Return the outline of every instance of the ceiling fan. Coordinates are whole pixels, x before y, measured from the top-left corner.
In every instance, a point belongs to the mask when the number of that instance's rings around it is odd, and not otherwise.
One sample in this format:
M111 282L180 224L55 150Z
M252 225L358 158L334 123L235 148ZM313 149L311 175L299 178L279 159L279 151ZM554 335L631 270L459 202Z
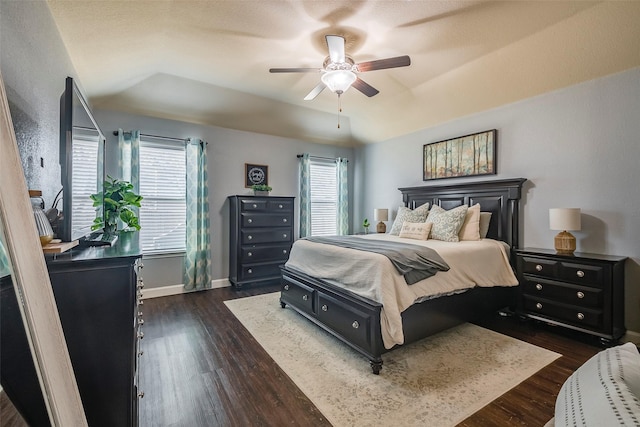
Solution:
M277 73L316 72L321 73L321 83L320 81L303 100L312 100L327 87L339 96L352 86L369 97L375 96L379 91L358 77L357 73L398 67L409 66L411 62L410 57L406 55L391 58L369 61L356 64L351 57L345 54L345 38L337 35L325 35L329 54L324 61L322 68L271 68L268 72Z

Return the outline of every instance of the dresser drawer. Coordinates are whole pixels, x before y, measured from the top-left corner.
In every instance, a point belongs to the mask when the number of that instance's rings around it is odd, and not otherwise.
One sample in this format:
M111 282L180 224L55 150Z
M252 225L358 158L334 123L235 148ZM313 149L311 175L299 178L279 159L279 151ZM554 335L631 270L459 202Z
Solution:
M526 256L522 256L517 258L521 264L521 270L523 273L527 273L535 275L540 276L555 278L558 264L557 260L539 258Z
M602 287L605 285L605 267L600 265L595 265L576 263L564 262L560 262L558 266L558 278L569 281L573 283Z
M570 323L574 325L594 328L598 328L602 327L603 319L603 314L601 310L583 308L554 302L540 298L535 298L525 295L524 298L524 309L533 314L546 316L552 319L556 319Z
M267 201L267 209L271 212L293 212L294 204L293 206L293 201L288 199L284 200L280 199L273 199Z
M318 296L318 301L317 318L324 324L348 340L348 341L366 349L370 348L371 344L371 338L370 334L371 328L371 317L365 313L343 303L329 296L320 293Z
M240 199L241 212L263 211L267 211L267 200L263 199Z
M315 291L311 288L301 283L295 282L297 283L287 283L283 285L281 292L281 300L288 304L295 306L301 309L305 312L311 315L314 313Z
M280 275L280 269L281 261L276 263L256 264L246 264L242 266L239 279L242 281L250 281L254 279L261 279L267 277L275 277Z
M241 216L241 226L246 228L253 227L282 227L291 225L293 221L292 213L271 214L253 213L243 213Z
M573 285L549 281L542 279L538 279L525 275L526 281L520 285L523 287L522 292L534 298L542 298L583 307L597 308L602 306L603 302L603 289Z
M241 231L241 242L243 245L260 243L269 243L290 242L292 239L292 235L291 228L276 228L265 230L255 229L257 230L246 229Z
M280 260L284 263L288 259L291 245L289 243L285 245L252 247L243 247L241 250L241 263L247 263L260 262L276 260Z

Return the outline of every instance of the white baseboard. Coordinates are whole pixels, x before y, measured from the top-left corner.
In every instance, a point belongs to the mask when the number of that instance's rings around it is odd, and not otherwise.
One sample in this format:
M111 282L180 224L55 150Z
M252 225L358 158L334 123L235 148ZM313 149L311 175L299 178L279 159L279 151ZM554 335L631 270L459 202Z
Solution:
M637 345L640 345L640 334L639 332L631 331L627 331L625 335L622 337L621 341L626 342L632 342Z
M176 285L163 286L159 287L142 289L142 299L147 299L181 294L190 292L185 290L183 284L178 284ZM217 279L211 281L211 289L221 288L231 286L231 285L228 279Z

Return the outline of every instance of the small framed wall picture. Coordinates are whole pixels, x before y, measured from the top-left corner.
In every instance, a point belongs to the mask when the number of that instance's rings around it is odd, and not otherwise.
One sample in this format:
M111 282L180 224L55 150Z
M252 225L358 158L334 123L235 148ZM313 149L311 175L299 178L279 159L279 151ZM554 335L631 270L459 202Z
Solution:
M268 165L260 165L245 163L245 188L250 188L254 185L260 185L258 184L268 185Z

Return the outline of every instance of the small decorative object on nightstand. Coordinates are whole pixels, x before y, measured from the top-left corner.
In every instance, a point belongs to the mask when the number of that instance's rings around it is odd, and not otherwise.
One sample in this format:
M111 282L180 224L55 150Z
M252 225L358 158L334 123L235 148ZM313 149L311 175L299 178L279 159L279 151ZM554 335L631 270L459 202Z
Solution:
M374 209L374 219L375 221L379 221L377 225L377 233L386 233L386 225L383 221L388 221L388 209Z
M606 344L615 343L625 333L624 316L624 268L627 257L577 252L571 255L563 255L549 249L525 249L516 249L516 267L519 284L518 289L517 311L520 315L597 336Z
M368 234L370 224L367 218L365 218L363 222L363 227L365 231L364 234Z
M576 248L576 239L569 231L576 231L581 229L580 210L579 208L553 208L549 210L549 214L550 230L560 230L561 232L556 235L554 240L555 246L554 246L558 254L569 255L573 254Z

